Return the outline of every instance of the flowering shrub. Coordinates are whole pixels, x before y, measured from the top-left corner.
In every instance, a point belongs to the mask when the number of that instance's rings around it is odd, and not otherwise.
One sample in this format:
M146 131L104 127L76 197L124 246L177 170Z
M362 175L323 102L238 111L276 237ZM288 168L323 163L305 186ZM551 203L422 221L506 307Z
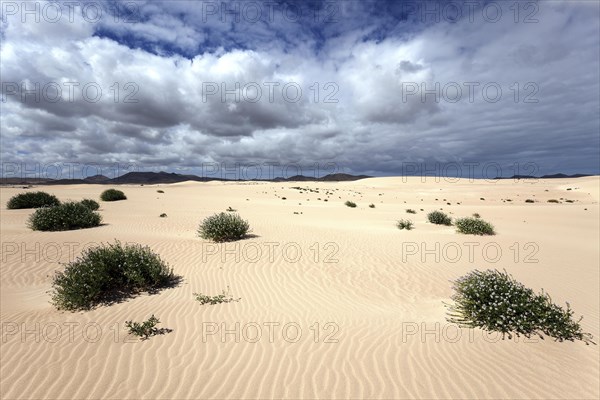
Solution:
M248 222L244 220L237 214L221 212L221 213L212 215L203 220L198 229L198 235L203 238L212 240L216 242L222 242L239 240L245 237L249 230L249 226Z
M446 214L440 211L434 211L426 215L430 223L441 225L446 225L448 226L452 224L451 218Z
M35 208L55 206L60 204L60 202L56 196L40 191L35 192L21 193L11 197L7 203L7 209L20 209Z
M85 206L94 211L98 210L100 206L99 203L94 200L90 199L85 199L79 202Z
M113 189L108 189L103 192L102 193L100 197L102 201L113 201L126 200L127 198L123 192L119 190Z
M463 234L486 235L493 235L495 234L493 226L489 223L483 220L478 217L472 218L471 216L466 218L460 218L454 221L458 232Z
M480 271L476 270L454 281L455 294L451 297L455 305L446 305L449 310L448 321L464 327L473 328L477 327L489 331L498 331L512 339L512 333L529 337L535 334L543 338L542 333L552 337L558 341L571 340L583 340L586 344L593 343L591 334L583 332L579 322L572 319L574 313L567 302L566 310L552 302L550 296L544 292L537 294L531 289L516 281L511 275L494 270Z
M43 231L62 231L89 228L99 226L102 220L101 215L91 209L87 206L80 202L68 202L56 206L39 208L29 217L28 225L32 230Z
M52 303L58 308L72 311L89 309L98 304L111 302L144 291L149 291L168 286L177 279L170 268L160 258L147 247L136 244L121 245L118 241L113 244L103 245L85 250L79 258L68 264L63 272L57 272L53 280Z

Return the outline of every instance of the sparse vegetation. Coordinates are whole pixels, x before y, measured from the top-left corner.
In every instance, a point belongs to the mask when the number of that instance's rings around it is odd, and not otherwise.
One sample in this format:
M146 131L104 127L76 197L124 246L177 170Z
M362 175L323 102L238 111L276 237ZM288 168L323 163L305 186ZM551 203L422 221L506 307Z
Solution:
M228 212L236 212L237 210L232 208L230 205L226 210Z
M98 210L100 206L99 203L94 200L90 199L85 199L79 202L81 203L81 204L87 207L91 210L94 211Z
M356 203L355 203L351 201L346 201L345 204L348 207L353 208L357 207Z
M51 295L53 305L59 309L74 311L90 309L99 304L108 304L126 298L143 291L155 292L176 282L178 278L163 260L147 247L137 244L131 244L123 245L117 241L112 244L102 245L84 250L81 256L74 261L66 265L64 271L56 273L52 282L53 289Z
M28 223L28 227L33 230L40 231L61 231L81 229L95 227L100 225L102 218L99 214L80 202L68 202L56 206L39 208L29 217Z
M534 203L536 202L532 199L527 199L526 198L525 203Z
M402 230L404 229L408 230L412 230L413 228L413 222L410 220L406 219L402 219L398 221L397 224L398 229Z
M375 205L374 204L370 204L369 207L370 208L375 208Z
M60 204L60 202L56 196L47 193L42 191L33 192L21 193L11 197L7 203L7 209L26 209L33 208L48 207L55 206Z
M406 213L412 214L416 214L416 211L413 209L406 209Z
M495 234L493 226L489 223L483 220L478 218L473 218L468 217L457 219L454 223L459 233L467 234L480 235L493 235Z
M151 336L165 333L171 331L164 328L159 329L155 327L160 322L157 317L156 318L153 313L149 319L141 323L136 322L132 321L126 321L125 325L129 330L129 334L137 336L142 340L147 340Z
M163 213L158 217L162 218L166 218L167 216L167 214L165 213Z
M559 341L570 340L583 340L586 344L593 343L591 334L583 332L579 322L572 319L574 313L567 302L566 310L553 303L549 295L543 291L539 294L526 287L507 273L494 270L481 271L476 270L454 281L453 289L456 291L452 298L454 305L446 305L449 310L448 321L469 328L479 328L489 331L495 331L512 338L512 334L527 336L538 335L543 338L542 334L552 337Z
M481 218L481 217L479 213L474 213L471 215L475 218Z
M126 200L127 198L123 192L119 190L113 189L108 189L103 192L102 193L100 197L102 201L115 201Z
M550 199L546 201L549 203L560 203L558 200L554 199Z
M161 194L165 192L162 190L157 190L157 193L161 193Z
M223 212L208 217L202 221L198 230L198 233L200 237L218 242L234 241L244 238L249 231L249 223L241 218L238 214L230 214Z
M437 210L428 214L427 217L429 222L434 224L441 225L448 225L446 226L452 225L452 221L450 217L446 214L444 212L438 211Z
M229 288L228 286L227 291L223 290L221 294L213 296L206 295L201 293L193 293L194 296L196 296L196 300L200 302L201 305L208 304L212 305L224 303L236 302L241 300L241 298L237 298L232 297L229 293Z

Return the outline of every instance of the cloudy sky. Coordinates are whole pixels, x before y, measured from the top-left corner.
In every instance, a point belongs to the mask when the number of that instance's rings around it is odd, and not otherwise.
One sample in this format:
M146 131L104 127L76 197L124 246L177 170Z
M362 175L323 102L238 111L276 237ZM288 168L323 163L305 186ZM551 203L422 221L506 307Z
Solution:
M520 173L600 173L600 10L598 1L497 1L444 2L376 1L263 2L253 1L110 1L24 2L2 0L0 68L2 85L1 122L1 152L4 175L16 165L27 166L56 164L135 165L138 170L201 173L202 165L301 165L305 175L314 174L314 165L321 165L321 171L376 175L398 175L425 168L455 174L457 167L479 174L490 165L500 166L504 176Z

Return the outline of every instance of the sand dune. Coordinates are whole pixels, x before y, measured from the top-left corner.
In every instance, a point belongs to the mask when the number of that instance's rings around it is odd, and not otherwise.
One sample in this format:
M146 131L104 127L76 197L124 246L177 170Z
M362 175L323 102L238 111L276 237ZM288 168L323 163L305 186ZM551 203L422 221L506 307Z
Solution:
M587 331L600 337L599 177L570 179L481 181L408 178L368 178L354 182L245 183L191 182L150 186L122 185L129 200L100 205L105 225L92 229L64 232L33 232L24 225L31 210L6 210L5 202L22 188L0 188L2 249L0 311L2 330L0 381L2 398L181 398L599 398L600 346L520 338L506 339L477 330L460 330L446 322L443 302L451 301L451 281L473 269L503 268L534 290L546 289L557 303L569 301ZM86 312L58 312L48 303L53 273L89 245L116 240L146 244L163 257L184 280L179 286ZM251 224L253 236L238 242L215 245L197 237L196 230L201 219L232 206ZM478 213L496 226L497 236L477 237L457 234L454 229L426 223L426 212L442 208L456 217ZM127 335L124 320L144 320L154 313L171 332L142 342ZM99 185L46 186L42 189L63 199L97 198L106 187ZM217 294L228 287L239 302L209 306L194 301L193 292ZM412 218L416 229L402 232L394 227L398 218ZM345 200L356 201L358 208L344 207ZM294 186L314 189L301 194ZM417 215L406 214L407 207L417 210ZM468 246L475 249L470 260Z

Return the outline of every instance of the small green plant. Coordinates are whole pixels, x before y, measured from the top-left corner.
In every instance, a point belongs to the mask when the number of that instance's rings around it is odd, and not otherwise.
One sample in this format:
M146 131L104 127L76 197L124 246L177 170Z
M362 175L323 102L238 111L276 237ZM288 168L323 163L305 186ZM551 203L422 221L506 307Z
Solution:
M90 199L85 199L79 202L81 203L81 204L87 207L91 210L94 211L98 210L100 206L99 203L94 200Z
M526 198L525 203L534 203L536 202L532 199L527 199Z
M355 203L351 201L346 201L345 204L348 207L353 208L357 207L356 203Z
M452 225L452 221L450 217L446 214L444 212L438 211L437 210L432 212L427 215L428 221L434 224L441 225L448 225L446 226Z
M53 279L51 295L51 303L59 309L73 311L90 309L99 304L109 304L131 296L144 291L153 292L176 283L179 279L162 259L147 247L136 244L129 244L123 245L117 241L115 243L103 245L86 249L79 258L67 264L64 271L57 272Z
M165 213L163 213L158 217L162 218L166 218L167 216L167 214Z
M125 326L129 329L129 334L137 336L142 340L147 340L151 336L165 333L169 330L163 328L159 329L155 326L160 323L159 319L152 314L150 318L142 323L136 322L130 320L125 322Z
M223 242L239 240L245 237L249 231L249 223L241 218L238 214L230 214L223 212L208 217L202 221L198 229L198 235L204 239L208 239L217 242Z
M370 204L369 207L370 208L375 208L375 205L374 204Z
M21 193L11 197L7 203L7 209L24 209L33 208L48 207L55 206L60 204L60 202L56 196L40 191L35 192Z
M417 212L413 209L406 209L406 213L412 214L416 214Z
M475 218L481 218L481 217L479 213L475 213L471 215Z
M466 217L457 219L454 223L459 233L467 234L480 235L493 235L495 234L493 226L489 223L481 219L477 218Z
M237 298L232 297L229 293L229 288L228 286L227 291L223 290L221 294L213 296L206 295L201 293L192 293L196 298L202 305L207 304L213 305L218 304L224 303L237 302L241 300L241 298Z
M232 208L230 205L226 210L228 212L236 212L237 210Z
M28 223L28 227L33 230L40 231L63 231L89 228L99 226L102 220L101 215L79 202L68 202L56 206L39 208L29 217Z
M550 199L546 201L549 203L559 203L559 201L555 199Z
M165 192L162 190L157 190L157 193L161 193L161 194Z
M102 193L100 197L102 201L113 201L126 200L127 198L123 192L119 190L113 189L108 189L103 192Z
M397 224L398 229L402 230L404 229L408 230L412 230L413 228L413 222L410 220L409 220L402 219L398 221Z
M553 303L549 295L543 291L539 294L521 284L505 271L489 270L483 271L475 270L453 282L454 294L452 298L454 305L445 304L449 311L447 321L469 328L479 328L489 331L495 331L512 338L512 334L527 336L538 335L543 338L542 333L560 342L565 341L583 340L586 344L593 343L591 334L583 332L579 322L572 319L574 313L567 302L566 310Z

